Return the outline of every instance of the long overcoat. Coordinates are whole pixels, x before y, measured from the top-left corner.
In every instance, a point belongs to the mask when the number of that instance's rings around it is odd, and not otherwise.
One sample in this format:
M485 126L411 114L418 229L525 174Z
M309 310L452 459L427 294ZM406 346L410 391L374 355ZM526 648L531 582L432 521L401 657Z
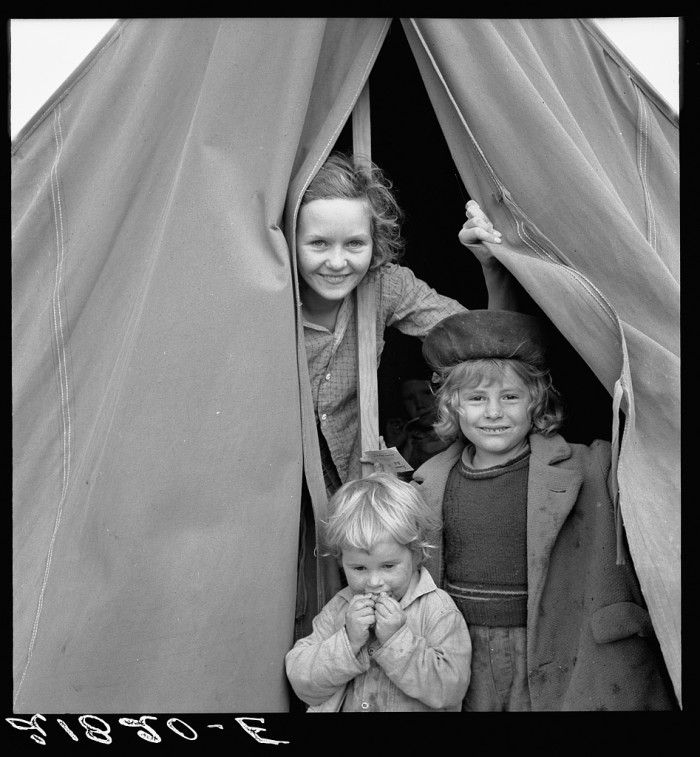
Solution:
M611 453L610 443L596 439L590 446L569 443L560 435L531 434L527 511L528 608L527 617L527 664L533 711L584 710L643 710L674 709L674 702L651 622L629 554L624 565L616 565L616 529L609 484ZM441 511L447 476L465 447L460 440L416 470L413 480L429 505ZM427 566L439 586L443 586L445 568L441 538Z

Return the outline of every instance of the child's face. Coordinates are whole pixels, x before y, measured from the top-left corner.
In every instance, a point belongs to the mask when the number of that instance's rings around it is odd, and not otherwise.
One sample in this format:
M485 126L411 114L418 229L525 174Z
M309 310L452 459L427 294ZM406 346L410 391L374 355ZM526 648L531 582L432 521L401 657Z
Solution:
M369 211L361 199L315 199L300 209L297 230L297 258L299 271L306 289L304 296L306 302L309 297L316 298L316 305L336 304L346 297L360 282L369 268L372 257L373 244Z
M348 584L354 594L386 592L398 602L407 591L416 568L414 557L410 549L390 538L378 542L369 552L345 547L342 553L342 564Z
M406 379L401 386L401 396L409 419L420 417L422 421L416 425L427 427L434 422L436 409L434 396L427 381L420 379Z
M475 446L474 464L483 468L502 464L515 457L527 448L527 437L531 429L531 420L528 408L531 399L528 387L508 365L503 374L491 382L483 380L477 387L460 389L459 418L460 427L465 436Z

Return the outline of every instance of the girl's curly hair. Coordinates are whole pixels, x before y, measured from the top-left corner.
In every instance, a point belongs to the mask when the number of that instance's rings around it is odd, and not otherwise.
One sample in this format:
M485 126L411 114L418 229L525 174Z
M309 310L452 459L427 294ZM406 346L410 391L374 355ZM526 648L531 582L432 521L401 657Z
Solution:
M436 434L445 441L453 441L462 435L459 423L460 390L476 386L483 381L499 380L509 365L528 388L531 399L528 409L532 424L532 432L550 436L557 432L563 425L565 418L564 404L560 394L553 386L549 369L538 362L533 362L517 358L500 359L491 358L469 360L443 370L437 395L437 421L434 427Z
M371 232L373 243L372 259L369 270L374 271L391 262L397 262L403 251L404 241L401 235L401 224L403 213L394 197L392 183L382 170L369 159L356 155L352 156L339 152L334 152L328 158L310 183L303 196L301 206L318 199L357 199L364 200L370 213Z

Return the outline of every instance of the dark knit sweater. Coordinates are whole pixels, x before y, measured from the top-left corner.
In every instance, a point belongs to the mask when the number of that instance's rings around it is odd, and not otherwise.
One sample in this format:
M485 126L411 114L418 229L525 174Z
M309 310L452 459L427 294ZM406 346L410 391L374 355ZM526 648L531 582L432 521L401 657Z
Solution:
M529 450L504 465L478 470L469 468L459 459L448 476L443 505L445 558L447 589L464 615L468 624L492 626L525 626L527 622L527 549L526 538Z

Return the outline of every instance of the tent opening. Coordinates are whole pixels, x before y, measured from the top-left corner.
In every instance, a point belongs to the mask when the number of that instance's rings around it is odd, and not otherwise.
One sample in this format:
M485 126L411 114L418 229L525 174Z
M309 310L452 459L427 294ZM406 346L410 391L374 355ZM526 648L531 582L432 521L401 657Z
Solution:
M465 218L465 205L470 198L459 176L400 22L394 19L370 76L372 160L386 171L393 183L399 203L405 212L404 231L406 246L401 263L442 294L454 298L470 309L487 308L487 293L479 263L458 241L457 234ZM568 420L563 432L571 442L589 443L596 438L611 440L610 396L576 351L561 337L551 351L550 362L554 383L566 400ZM386 343L378 370L379 430L382 435L388 419L403 415L399 387L403 380L415 376L423 365L420 340L392 328L385 331ZM349 119L334 146L340 150L352 152L352 127ZM547 319L538 305L521 289L521 310Z

